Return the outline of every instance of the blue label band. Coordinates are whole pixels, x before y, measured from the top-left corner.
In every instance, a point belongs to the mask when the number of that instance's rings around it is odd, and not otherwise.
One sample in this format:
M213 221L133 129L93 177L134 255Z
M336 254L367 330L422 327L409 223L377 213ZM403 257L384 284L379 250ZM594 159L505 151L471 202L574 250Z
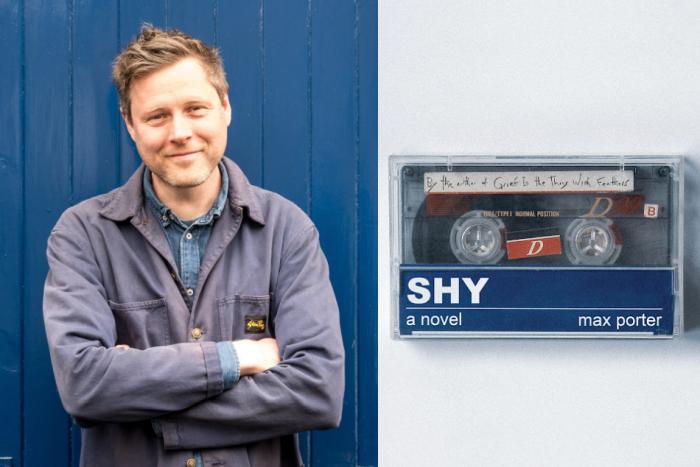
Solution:
M564 268L558 269L463 267L438 268L404 265L400 267L399 336L441 336L518 334L577 336L672 336L674 328L673 268Z

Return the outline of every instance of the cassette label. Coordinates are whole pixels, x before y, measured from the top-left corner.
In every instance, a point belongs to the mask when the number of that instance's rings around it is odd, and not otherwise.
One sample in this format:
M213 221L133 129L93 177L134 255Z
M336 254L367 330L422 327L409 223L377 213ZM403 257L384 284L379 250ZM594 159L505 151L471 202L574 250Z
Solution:
M460 172L429 172L425 174L425 182L424 189L425 193L459 193L463 194L474 193L484 194L507 193L607 192L626 192L634 190L634 172L629 170L589 171L565 171L543 170L539 171Z
M644 213L645 217L650 218L657 218L658 216L658 205L652 204L646 204L644 208Z
M394 332L398 337L473 336L635 336L671 336L680 332L682 287L679 188L682 175L680 159L673 158L552 158L553 163L532 163L526 158L498 157L496 162L464 157L461 162L427 157L422 162L395 160L393 181L396 204L392 219L394 236Z
M507 243L507 251L508 259L513 259L553 255L561 254L561 243L559 234L550 236L539 237L516 240L509 240Z
M468 268L438 270L414 267L403 267L401 273L401 290L399 324L401 336L422 337L497 336L503 333L534 335L589 335L626 337L671 336L674 328L673 303L673 276L671 268L645 269L614 269L592 270L588 269L540 270L491 269ZM536 282L527 278L535 273L540 276Z

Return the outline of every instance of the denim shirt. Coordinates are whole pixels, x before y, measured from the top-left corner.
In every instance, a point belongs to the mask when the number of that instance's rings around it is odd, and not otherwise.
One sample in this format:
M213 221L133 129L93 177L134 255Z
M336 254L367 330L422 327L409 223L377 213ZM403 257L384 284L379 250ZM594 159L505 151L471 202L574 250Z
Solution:
M210 237L214 221L220 217L225 206L228 191L229 179L227 172L222 162L219 162L219 169L221 173L221 189L215 202L207 213L192 221L184 221L178 218L176 214L159 200L153 189L151 179L151 171L145 167L143 182L144 194L154 212L159 219L176 263L182 284L186 290L187 304L191 306L197 283L200 266Z
M200 267L211 233L214 222L220 217L226 203L229 182L229 178L223 162L219 162L219 169L221 173L221 188L216 200L208 212L192 221L183 221L169 208L160 201L154 191L151 180L151 171L146 167L144 171L143 182L144 197L159 220L176 263L182 284L186 292L185 296L187 305L191 308L199 274ZM238 380L240 376L240 366L235 349L231 342L218 342L217 346L223 374L225 389L230 389ZM154 419L152 423L154 431L158 434L162 435L162 429L158 419ZM194 451L196 467L202 467L201 453Z

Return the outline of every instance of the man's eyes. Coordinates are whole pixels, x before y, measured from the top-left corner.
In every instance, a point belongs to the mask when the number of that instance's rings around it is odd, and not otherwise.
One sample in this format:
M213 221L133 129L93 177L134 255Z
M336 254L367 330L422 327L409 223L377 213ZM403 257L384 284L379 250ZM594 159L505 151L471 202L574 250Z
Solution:
M192 105L185 109L187 114L194 116L204 116L209 108L204 105ZM168 118L168 113L157 113L149 116L145 119L149 123L160 123Z
M205 113L207 109L205 106L201 105L193 105L188 108L188 112L195 115L201 115Z
M147 119L148 122L157 122L163 120L166 116L165 114L161 113L157 114L156 114L148 116Z

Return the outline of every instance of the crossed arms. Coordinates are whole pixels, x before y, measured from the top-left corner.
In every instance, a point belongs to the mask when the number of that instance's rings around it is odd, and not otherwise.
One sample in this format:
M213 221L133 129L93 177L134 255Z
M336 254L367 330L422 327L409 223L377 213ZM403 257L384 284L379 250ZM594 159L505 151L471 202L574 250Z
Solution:
M313 227L296 238L280 267L275 296L275 338L258 341L242 340L234 342L240 365L241 379L230 389L225 389L221 364L216 342L182 343L139 349L119 347L114 317L109 305L99 265L82 224L74 215L64 215L49 239L47 254L50 268L45 287L44 316L55 377L64 408L82 424L114 423L159 420L165 449L210 448L248 443L309 429L338 426L344 386L343 349L338 328L337 307L327 277L327 266L318 244L317 233Z

